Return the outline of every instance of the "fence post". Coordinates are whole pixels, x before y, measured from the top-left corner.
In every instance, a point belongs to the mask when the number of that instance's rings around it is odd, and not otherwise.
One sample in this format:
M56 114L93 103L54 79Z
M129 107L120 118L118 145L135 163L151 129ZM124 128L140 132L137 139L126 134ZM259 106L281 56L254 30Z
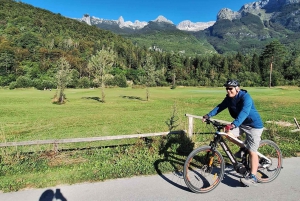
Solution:
M58 144L57 143L53 143L53 150L55 154L58 153Z
M193 117L192 116L188 116L188 132L189 138L192 138L193 132Z

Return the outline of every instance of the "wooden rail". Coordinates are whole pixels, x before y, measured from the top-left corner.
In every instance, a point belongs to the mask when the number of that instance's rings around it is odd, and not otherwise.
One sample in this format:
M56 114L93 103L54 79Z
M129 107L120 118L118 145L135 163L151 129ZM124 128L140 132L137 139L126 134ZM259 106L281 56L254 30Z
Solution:
M40 140L30 141L14 142L10 142L0 143L0 147L20 146L31 145L51 144L57 145L58 144L68 143L85 142L103 141L110 140L126 139L135 138L153 137L158 136L164 136L170 134L176 134L183 133L186 131L174 131L170 132L151 133L141 134L124 135L112 136L95 137L83 138L78 138L64 139L60 139Z
M167 132L154 133L138 134L125 135L111 136L96 137L82 138L59 139L41 140L30 141L14 142L8 142L0 143L0 147L22 146L31 145L53 144L56 148L58 144L70 143L83 142L85 142L104 141L111 140L128 139L133 138L142 138L147 137L164 136L170 134L176 134L187 133L190 138L192 138L194 126L194 118L197 119L203 119L203 117L189 114L185 114L186 117L188 117L188 131L183 130ZM294 118L296 125L298 129L291 131L294 132L300 131L299 129L299 125L296 119ZM230 124L231 122L221 120L213 119L212 119L220 122L226 124Z

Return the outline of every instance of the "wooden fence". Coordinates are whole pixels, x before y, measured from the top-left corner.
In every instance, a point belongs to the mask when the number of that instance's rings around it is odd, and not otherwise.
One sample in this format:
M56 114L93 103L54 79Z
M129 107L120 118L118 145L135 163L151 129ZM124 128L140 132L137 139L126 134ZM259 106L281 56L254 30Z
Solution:
M123 139L138 138L142 138L160 136L165 136L169 134L174 134L185 133L185 131L172 131L170 132L151 133L141 134L124 135L112 136L94 137L84 138L80 138L60 139L40 140L29 141L15 142L10 142L0 143L0 147L22 146L31 145L32 145L53 144L54 146L55 151L57 151L58 144L70 143L83 142L93 142L98 141L117 140Z
M185 114L186 117L188 117L188 131L183 130L167 132L154 133L138 134L125 135L111 136L96 137L82 138L59 139L41 140L30 141L14 142L8 142L0 143L0 147L22 146L31 145L53 144L54 145L54 149L57 150L58 144L70 143L83 142L93 142L98 141L117 140L123 139L138 138L142 138L160 136L165 136L169 134L176 134L187 133L190 138L193 136L194 124L194 119L198 119L202 120L203 118L202 116L198 116L189 114ZM294 120L298 129L291 131L294 132L300 131L300 128L298 123L296 119L294 117ZM213 119L225 124L230 124L231 122L221 120Z

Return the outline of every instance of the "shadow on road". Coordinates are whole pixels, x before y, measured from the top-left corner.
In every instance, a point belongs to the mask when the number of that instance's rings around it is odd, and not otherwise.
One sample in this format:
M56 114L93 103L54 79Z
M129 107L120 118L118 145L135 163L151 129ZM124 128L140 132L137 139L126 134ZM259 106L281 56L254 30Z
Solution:
M165 157L154 162L154 167L158 175L160 175L164 180L180 189L187 191L191 191L186 186L183 180L182 176L185 159L192 150L193 150L194 144L184 133L180 133L182 134L172 134L167 136L166 143L161 145L160 154L165 156ZM169 174L163 174L161 168L160 170L160 165L161 165L163 169L164 163L168 163L172 166L173 170L170 171L174 174L171 175L174 177L169 177Z
M67 200L62 194L60 190L61 189L56 189L56 190L55 194L54 191L50 189L49 189L45 191L44 191L40 198L39 197L39 201L53 201L54 197L55 199L56 200L67 201Z
M187 191L191 191L186 186L181 183L183 182L178 182L178 179L184 181L183 180L182 173L182 171L176 170L176 167L173 172L172 172L174 176L178 178L174 180L174 178L172 177L170 178L165 175L161 172L159 168L158 168L160 163L169 162L172 164L175 163L177 163L177 161L173 161L162 159L161 160L157 160L154 164L156 170L159 176L160 176L166 181L172 185L178 188Z
M222 181L222 183L228 186L233 187L242 187L240 181L241 176L239 175L234 171L232 166L227 167L226 165L224 177Z

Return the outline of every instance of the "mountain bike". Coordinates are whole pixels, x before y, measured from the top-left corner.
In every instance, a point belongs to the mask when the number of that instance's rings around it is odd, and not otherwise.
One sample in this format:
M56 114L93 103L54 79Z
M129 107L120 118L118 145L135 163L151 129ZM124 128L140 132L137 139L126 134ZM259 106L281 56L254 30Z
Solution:
M225 161L223 156L220 151L217 150L218 146L216 145L220 145L230 161L234 170L242 176L245 177L250 174L251 165L250 161L250 157L247 150L239 162L231 151L225 140L227 138L232 142L240 147L244 147L244 143L232 134L223 132L225 125L215 120L206 119L206 123L212 125L216 132L209 132L204 134L214 134L214 137L208 146L201 146L192 151L188 156L184 164L183 177L188 188L195 193L206 193L211 191L217 187L223 179L225 171ZM267 183L273 181L279 174L282 168L282 153L278 146L272 140L261 140L258 150L259 164L258 170L256 175L259 183Z

